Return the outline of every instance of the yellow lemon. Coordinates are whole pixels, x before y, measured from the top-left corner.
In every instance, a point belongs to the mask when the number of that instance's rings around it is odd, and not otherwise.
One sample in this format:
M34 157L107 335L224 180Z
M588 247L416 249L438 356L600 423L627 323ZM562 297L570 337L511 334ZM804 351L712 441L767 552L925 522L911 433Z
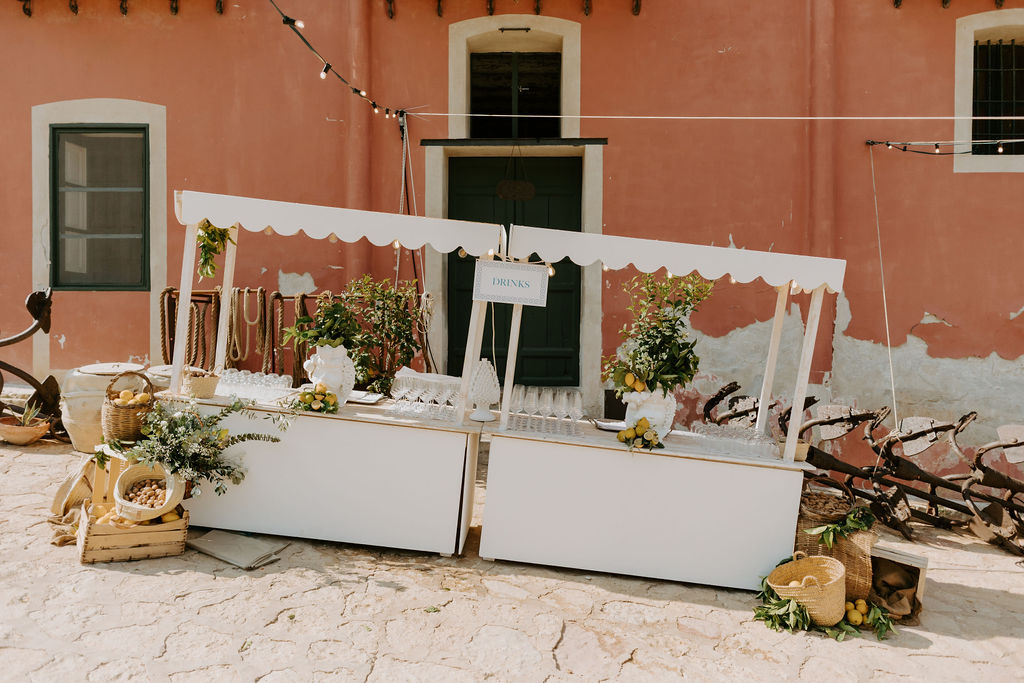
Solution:
M628 428L625 432L625 436L627 440L633 440L636 436L636 430L633 428Z
M634 390L638 392L642 392L646 390L646 384L641 381L637 381L633 386Z
M324 400L325 396L326 395L322 393L318 393L314 395L314 399L318 401Z
M788 586L791 587L798 587L802 584L797 580L793 580L789 582Z
M138 394L135 398L140 404L144 404L150 401L151 397L147 392L143 392Z
M645 417L641 417L638 421L636 425L637 430L642 432L646 432L650 427L649 420Z
M651 430L647 430L643 435L643 439L650 442L656 442L656 433Z
M131 400L134 396L134 392L126 389L127 390L122 390L119 394L119 398L123 399L126 401Z
M635 374L631 373L627 373L624 378L625 386L632 386L636 380Z
M323 403L322 402L318 400L314 400L311 404L311 408L314 410L319 410L323 407Z
M124 407L129 405L129 400L120 397L113 400L114 405L121 406L119 407Z
M622 430L617 433L617 438L619 442L625 442L626 440L626 430Z
M862 615L866 615L869 610L866 601L862 599L855 600L855 609Z
M314 395L309 392L303 392L299 397L302 402L306 403L310 403L314 400Z
M314 388L315 393L321 394L326 393L327 389L323 383L317 383Z
M844 608L845 611L848 612L856 609L855 604L852 602L846 602Z
M324 399L327 404L332 406L337 403L337 399L336 395L332 393L328 393Z
M849 623L853 626L860 626L863 622L863 616L860 612L855 609L847 612L846 616Z

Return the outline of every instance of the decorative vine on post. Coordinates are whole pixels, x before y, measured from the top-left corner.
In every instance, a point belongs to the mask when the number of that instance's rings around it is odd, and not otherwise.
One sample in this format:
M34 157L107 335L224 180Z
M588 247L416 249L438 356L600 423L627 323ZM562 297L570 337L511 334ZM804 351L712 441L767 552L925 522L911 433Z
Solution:
M197 243L199 250L199 261L197 271L200 278L214 278L216 271L215 257L221 254L229 241L235 245L234 239L230 235L230 228L218 228L212 225L208 220L204 219L198 226Z

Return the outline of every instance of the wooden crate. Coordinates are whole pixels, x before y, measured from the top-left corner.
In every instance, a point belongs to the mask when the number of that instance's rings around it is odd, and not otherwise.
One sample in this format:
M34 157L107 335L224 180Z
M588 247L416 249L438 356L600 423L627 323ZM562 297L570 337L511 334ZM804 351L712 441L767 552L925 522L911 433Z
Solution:
M93 495L91 499L83 503L77 538L80 560L83 564L114 561L124 561L180 555L184 552L188 525L188 512L179 506L181 519L165 523L157 522L125 529L105 524L96 524L96 517L90 514L93 505L99 503L114 506L114 487L119 474L131 464L113 456L108 462L106 469L95 467L93 481Z
M923 604L926 574L928 563L927 558L909 553L883 544L876 544L872 549L871 556L886 559L903 566L912 572L916 572L917 576L916 599Z

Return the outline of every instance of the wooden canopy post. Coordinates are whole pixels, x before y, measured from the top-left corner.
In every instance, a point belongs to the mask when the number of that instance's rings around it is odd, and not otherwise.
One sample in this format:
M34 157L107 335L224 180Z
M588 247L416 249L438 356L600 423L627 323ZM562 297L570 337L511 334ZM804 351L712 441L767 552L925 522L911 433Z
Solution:
M221 303L217 331L217 339L213 370L218 376L224 369L228 343L230 303L232 294L237 248L237 243L240 233L237 223L229 229L229 239L226 245L221 298Z
M805 331L793 400L789 425L783 457L784 461L789 462L794 461L803 412L803 405L806 397L809 375L820 318L824 291L826 285L823 284L813 290Z
M786 306L788 299L790 285L788 283L777 288L777 298L770 341L758 406L755 429L756 433L765 433L769 406L780 344Z
M511 327L509 337L506 367L500 412L500 429L503 431L507 429L509 418L509 412L511 404L511 398L514 385L514 378L518 352L523 306L522 304L513 304Z
M192 273L196 258L197 244L198 224L188 224L185 229L181 276L178 295L178 302L176 318L174 349L173 353L171 382L169 388L170 393L175 394L180 393L187 345L188 327L188 321L192 291L193 277Z

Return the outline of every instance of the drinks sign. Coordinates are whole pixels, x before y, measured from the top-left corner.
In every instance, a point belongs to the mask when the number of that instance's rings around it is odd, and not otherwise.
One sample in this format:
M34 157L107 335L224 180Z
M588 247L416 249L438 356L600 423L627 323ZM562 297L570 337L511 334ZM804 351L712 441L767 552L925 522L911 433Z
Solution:
M547 266L543 265L490 260L477 260L476 265L473 294L473 300L546 307L546 300L549 274Z

